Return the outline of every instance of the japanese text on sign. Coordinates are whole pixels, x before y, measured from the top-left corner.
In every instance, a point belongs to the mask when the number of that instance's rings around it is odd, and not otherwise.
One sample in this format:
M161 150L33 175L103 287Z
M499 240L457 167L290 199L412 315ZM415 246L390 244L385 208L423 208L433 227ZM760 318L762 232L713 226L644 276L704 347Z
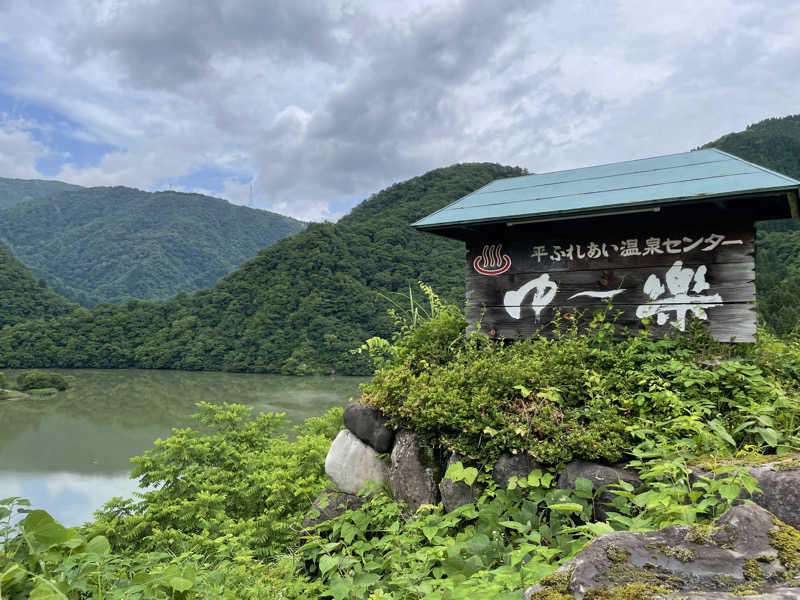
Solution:
M565 260L601 259L599 258L665 255L675 255L684 254L695 251L700 252L711 252L721 246L743 244L742 239L727 239L724 235L713 233L706 236L692 237L683 236L677 239L655 237L623 239L618 243L602 243L590 242L586 244L548 244L534 245L530 256L541 263L542 259L558 262Z

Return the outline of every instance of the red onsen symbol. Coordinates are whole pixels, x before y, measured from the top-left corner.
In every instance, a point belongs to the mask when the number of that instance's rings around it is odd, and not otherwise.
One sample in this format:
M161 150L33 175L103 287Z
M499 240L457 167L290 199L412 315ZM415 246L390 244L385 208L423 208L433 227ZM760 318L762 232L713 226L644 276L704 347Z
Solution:
M506 254L501 254L502 244L496 245L485 245L482 254L475 258L473 264L474 270L481 274L493 276L502 274L509 270L511 266L511 258Z

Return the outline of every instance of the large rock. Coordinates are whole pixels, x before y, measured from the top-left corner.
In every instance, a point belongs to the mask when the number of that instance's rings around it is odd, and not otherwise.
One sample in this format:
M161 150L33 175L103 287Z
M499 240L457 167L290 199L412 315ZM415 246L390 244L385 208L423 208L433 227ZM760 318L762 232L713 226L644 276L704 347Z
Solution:
M361 441L347 429L339 432L332 444L325 461L325 470L328 477L340 491L351 494L355 494L364 487L367 481L371 481L377 484L385 484L387 479L386 466L375 450Z
M386 419L378 410L360 403L353 403L346 407L343 414L344 424L354 435L380 453L387 453L391 451L394 438L394 432L386 426Z
M748 472L756 479L761 490L752 496L753 501L776 515L779 519L796 528L800 528L800 454L793 454L788 456L784 456L774 461L755 466L748 467Z
M514 455L507 453L503 453L495 464L492 471L492 478L500 489L507 489L510 477L525 478L534 470L541 467L542 465L526 454L518 454Z
M600 537L538 585L528 589L524 596L525 600L539 600L558 591L580 599L585 596L598 597L598 590L624 586L646 586L651 588L648 597L655 597L659 588L683 598L688 592L774 593L783 598L790 588L787 583L800 567L800 532L778 521L767 511L755 504L745 504L731 508L710 526L671 526L657 531L641 533L613 532Z
M764 593L742 596L741 594L737 594L724 592L683 592L679 594L666 594L658 598L680 600L742 600L743 597L747 600L796 600L800 599L800 590L796 587L785 587L773 588Z
M578 460L570 463L565 467L558 479L558 488L567 490L574 489L578 478L584 478L592 482L593 488L607 487L612 484L616 484L621 480L631 484L636 488L641 486L642 482L635 470L619 467L609 466L582 460ZM616 496L604 490L596 499L595 506L595 514L598 519L603 520L607 518L606 504L611 502Z
M443 477L439 485L442 501L445 511L449 512L461 506L474 503L480 496L483 492L483 487L476 482L471 485L467 485L464 481L453 481ZM448 459L445 466L445 473L451 465L461 461L459 454L453 453Z
M434 505L438 503L438 489L437 484L442 476L441 465L430 448L421 444L417 435L410 430L403 430L397 433L391 456L389 475L390 486L396 500L404 502L408 505L408 511L413 514L422 504L429 504Z
M800 461L800 454L786 454L764 463L747 466L743 465L749 474L755 478L761 491L750 495L744 490L742 494L742 498L749 499L773 513L781 520L790 525L800 529ZM693 481L697 481L698 477L715 478L715 474L701 467L693 467Z
M326 490L319 495L313 504L309 512L306 516L302 524L303 529L309 528L339 516L348 510L354 510L360 507L364 503L364 499L358 496L344 493L333 490Z

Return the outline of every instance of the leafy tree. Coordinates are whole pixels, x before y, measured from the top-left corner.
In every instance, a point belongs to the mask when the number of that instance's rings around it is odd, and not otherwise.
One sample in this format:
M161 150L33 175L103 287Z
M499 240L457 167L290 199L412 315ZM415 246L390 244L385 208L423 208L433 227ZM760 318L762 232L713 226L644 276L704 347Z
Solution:
M11 253L6 247L0 244L0 328L35 319L49 319L68 314L76 307L59 296L42 280L37 278L18 260Z

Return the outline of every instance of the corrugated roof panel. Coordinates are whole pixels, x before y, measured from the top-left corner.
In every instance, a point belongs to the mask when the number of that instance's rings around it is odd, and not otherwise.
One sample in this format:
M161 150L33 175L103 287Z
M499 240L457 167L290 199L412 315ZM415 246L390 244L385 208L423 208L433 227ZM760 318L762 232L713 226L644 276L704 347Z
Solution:
M798 189L800 182L715 149L698 151L550 173L497 180L416 222L413 226L423 228L508 219L517 220L573 213L590 215L594 212L624 210L639 206L666 204L673 201L710 196L734 195L761 191Z

